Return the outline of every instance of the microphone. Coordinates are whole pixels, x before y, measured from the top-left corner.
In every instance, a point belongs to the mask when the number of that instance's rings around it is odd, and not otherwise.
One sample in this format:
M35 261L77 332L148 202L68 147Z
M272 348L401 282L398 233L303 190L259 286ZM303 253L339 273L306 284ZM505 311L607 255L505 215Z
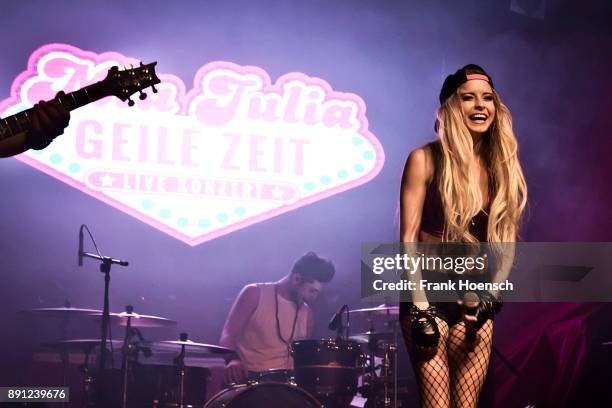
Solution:
M100 258L103 262L104 263L113 264L117 264L121 266L128 266L129 264L129 262L125 260L117 259L104 256Z
M78 258L78 266L82 266L83 264L83 229L84 225L83 223L80 227L79 232L79 239Z
M346 310L348 310L348 305L345 304L334 314L328 325L328 329L331 330L338 330L338 328L342 326L342 313Z
M129 262L125 260L117 259L105 256L102 256L99 252L95 254L83 251L83 229L86 227L89 233L89 230L85 224L81 224L79 231L79 237L78 260L78 266L83 266L83 258L86 257L98 260L102 262L104 266L108 267L112 264L117 264L121 266L128 266ZM94 246L96 246L94 239Z
M466 315L472 316L476 316L480 302L480 298L478 296L475 292L466 292L463 296L463 304ZM465 339L466 343L471 344L475 343L476 339L476 332L475 327L471 324L466 324Z

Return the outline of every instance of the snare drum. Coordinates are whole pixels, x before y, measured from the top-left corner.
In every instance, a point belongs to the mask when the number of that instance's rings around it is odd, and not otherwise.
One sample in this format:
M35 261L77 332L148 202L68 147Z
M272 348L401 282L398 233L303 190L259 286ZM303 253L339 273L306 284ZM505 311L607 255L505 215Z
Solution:
M361 350L360 345L353 341L339 341L330 339L322 340L300 340L292 343L292 352L294 360L295 379L297 384L311 393L321 401L327 400L331 397L347 397L349 401L352 396L356 394Z
M271 408L275 407L296 408L322 408L321 404L310 394L297 386L284 383L264 382L266 383L260 383L236 385L220 392L211 398L205 406L205 408Z

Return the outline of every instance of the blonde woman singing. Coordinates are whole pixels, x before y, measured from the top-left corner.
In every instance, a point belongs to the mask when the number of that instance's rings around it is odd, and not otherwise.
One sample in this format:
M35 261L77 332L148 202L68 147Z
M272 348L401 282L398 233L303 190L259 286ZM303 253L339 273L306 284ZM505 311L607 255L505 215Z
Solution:
M527 189L519 161L517 141L513 132L510 112L495 91L491 77L480 66L469 64L446 77L440 95L440 106L437 113L436 128L439 140L412 151L408 157L402 178L400 202L400 225L401 241L405 243L469 242L509 243L513 251L518 232L519 221L526 205ZM402 303L401 324L418 380L422 407L476 407L488 367L492 343L493 317L501 306L498 292L478 292L477 310L467 314L461 302L445 303L428 300L428 292L412 292L412 303ZM506 262L493 279L497 281L504 280L509 272L506 256Z

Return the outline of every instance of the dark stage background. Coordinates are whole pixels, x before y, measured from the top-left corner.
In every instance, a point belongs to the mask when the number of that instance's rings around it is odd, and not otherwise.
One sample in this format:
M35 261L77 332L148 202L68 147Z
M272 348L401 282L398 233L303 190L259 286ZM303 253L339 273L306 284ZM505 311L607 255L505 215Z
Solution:
M515 0L514 9L534 10L535 17L511 10L511 1L425 1L391 0L233 1L132 1L126 2L10 1L2 2L0 32L5 44L0 65L0 93L7 98L13 78L23 70L30 54L45 43L60 42L96 52L114 51L146 61L159 60L158 71L175 74L190 86L196 69L214 59L262 67L273 79L292 70L325 79L337 90L356 93L365 100L370 129L382 143L386 158L382 172L367 184L193 247L165 234L12 158L0 160L0 201L1 319L2 385L8 385L26 351L24 344L34 345L40 338L22 340L23 323L14 312L25 308L61 306L68 299L75 307L102 308L103 279L93 261L78 269L76 259L78 226L87 223L104 253L130 260L130 268L114 268L110 298L112 312L132 303L139 313L162 315L179 321L177 331L162 334L169 337L186 330L194 340L216 344L226 315L238 290L248 282L275 280L287 273L297 257L311 249L334 260L338 273L316 305L318 337L330 335L325 328L329 316L345 302L353 308L369 306L359 301L360 243L398 239L397 210L400 175L408 152L432 139L437 96L444 77L467 63L479 63L492 74L497 90L511 110L530 195L529 208L521 237L527 241L610 241L612 235L610 175L612 171L609 113L612 109L612 8L608 1ZM508 305L506 314L500 316L495 333L502 344L511 344L510 332L527 338L548 325L518 331L519 324L531 314L526 305ZM540 315L558 312L558 305L540 305ZM536 16L544 3L544 18Z

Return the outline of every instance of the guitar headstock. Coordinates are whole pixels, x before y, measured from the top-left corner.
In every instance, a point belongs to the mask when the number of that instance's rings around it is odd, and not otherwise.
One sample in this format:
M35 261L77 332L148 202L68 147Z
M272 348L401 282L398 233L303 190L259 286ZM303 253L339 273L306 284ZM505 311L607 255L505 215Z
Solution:
M149 86L155 94L157 90L154 85L161 82L157 76L155 70L156 61L145 65L141 62L139 67L134 68L130 67L122 70L115 66L110 69L106 77L102 82L107 94L115 96L123 101L128 101L129 107L135 104L129 97L137 92L140 92L139 99L145 99L147 95L142 91Z

